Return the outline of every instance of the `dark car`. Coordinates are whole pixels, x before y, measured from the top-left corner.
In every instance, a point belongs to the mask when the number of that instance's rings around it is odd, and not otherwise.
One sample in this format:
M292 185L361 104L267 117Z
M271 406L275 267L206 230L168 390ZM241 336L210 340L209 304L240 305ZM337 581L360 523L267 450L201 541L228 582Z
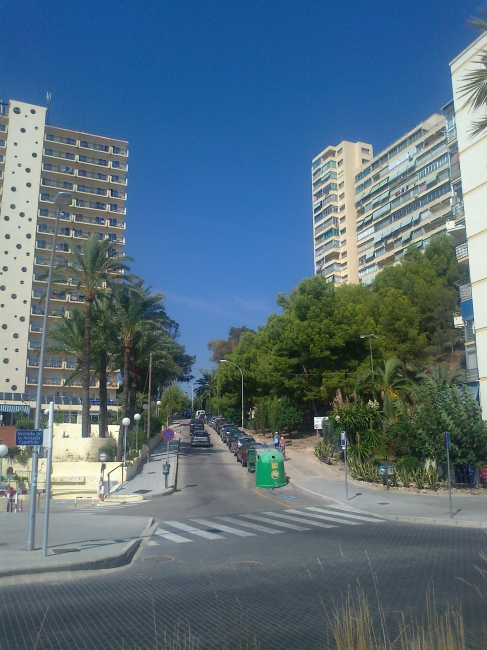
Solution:
M211 445L210 441L210 437L208 433L204 430L196 429L192 436L191 441L191 447L204 446L208 447Z
M190 433L193 433L194 429L197 428L203 428L204 430L204 422L202 419L198 418L199 419L192 419L190 423Z
M183 411L183 417L187 418L191 418L191 411L187 409Z
M230 447L230 446L233 442L234 441L243 435L246 435L242 431L237 428L234 430L229 430L226 435L226 441L225 439L226 444Z
M233 440L231 444L230 445L230 451L235 455L236 455L238 450L243 444L248 443L254 443L255 439L251 436L245 434L241 436L240 436Z
M221 435L221 431L222 427L229 424L225 419L219 419L216 423L216 428L217 432Z
M210 413L206 413L205 415L205 419L206 423L210 423L211 420L213 416L214 415Z
M253 442L245 442L237 451L236 458L237 456L237 462L241 462L243 467L247 467L247 462L248 453L249 449L255 449L253 450L263 449L267 448L265 444Z
M220 428L220 435L222 439L223 442L229 443L229 438L230 434L238 432L240 430L234 425L227 424Z

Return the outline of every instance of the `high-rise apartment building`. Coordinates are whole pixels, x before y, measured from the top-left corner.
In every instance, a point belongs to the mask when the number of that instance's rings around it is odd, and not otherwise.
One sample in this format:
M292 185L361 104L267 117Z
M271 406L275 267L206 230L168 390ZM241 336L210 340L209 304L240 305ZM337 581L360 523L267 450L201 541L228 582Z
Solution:
M8 104L0 102L0 237L2 242L0 272L0 343L1 347L0 374L0 413L5 421L9 422L9 414L20 409L28 413L35 406L46 287L46 274L49 269L56 213L54 199L59 191L70 191L73 196L72 204L61 213L56 251L57 263L64 264L71 257L68 242L76 244L95 232L99 237L113 242L113 252L121 255L124 243L127 159L128 153L126 141L46 125L46 108L11 100ZM68 354L47 354L43 390L43 405L54 399L56 409L65 413L65 421L75 422L81 411L81 378L66 384L76 365L76 359ZM70 310L84 307L84 295L67 277L64 282L54 284L51 296L49 322L53 323L63 316L69 317ZM93 376L90 398L94 420L99 409L97 379ZM112 374L108 381L109 404L116 405L115 392L118 386L116 376Z
M459 260L469 264L470 281L460 287L461 313L457 318L463 324L466 347L467 375L470 370L471 380L479 379L480 399L483 411L483 417L487 420L487 166L487 129L476 135L472 134L473 123L480 119L485 119L485 109L474 113L467 104L461 90L468 74L475 71L484 70L484 62L487 51L487 34L484 33L450 63L452 77L454 110L450 106L451 134L458 138L459 160L461 168L462 192L463 204L449 232L458 239L457 256Z
M312 162L313 233L314 239L314 257L315 273L323 275L327 281L337 284L358 282L358 265L354 181L356 169L360 166L369 163L373 154L372 145L365 143L344 141L336 146L330 146L323 150Z
M451 218L451 196L452 170L450 160L455 158L448 145L445 132L445 116L434 114L377 155L367 164L356 170L355 181L355 201L357 224L358 277L361 283L370 283L383 267L401 260L407 247L413 245L421 249L427 245L430 237L446 230L446 221ZM460 177L458 163L454 175Z

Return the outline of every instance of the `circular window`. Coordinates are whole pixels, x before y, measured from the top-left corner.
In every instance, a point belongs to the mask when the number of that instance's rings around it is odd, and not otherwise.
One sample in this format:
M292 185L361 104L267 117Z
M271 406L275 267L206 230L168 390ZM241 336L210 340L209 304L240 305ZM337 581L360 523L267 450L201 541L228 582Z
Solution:
M5 221L9 221L10 219L10 217L9 216L5 216L4 219Z
M5 380L7 384L8 383L10 382L10 379L7 379Z
M5 305L0 305L0 307L5 307Z
M10 239L10 234L6 234L5 237L6 239Z
M13 112L16 114L20 114L21 111L19 107L14 107Z
M8 358L4 358L3 361L6 365L7 364L9 363L9 359Z
M18 339L19 338L19 334L18 333L14 333L13 336L14 339Z
M26 186L29 188L31 187L31 183L29 182L25 184L27 185Z
M1 285L0 288L1 291L5 291L6 288L5 285Z
M32 109L30 110L31 114L35 114L36 113L35 109Z
M25 317L21 316L23 317L20 317L20 322L25 322Z
M19 244L17 244L16 247L17 249L21 249L23 247Z
M21 133L25 133L26 131L26 129L24 128L22 128L20 129Z
M28 221L31 222L32 222L32 218L28 218Z
M14 299L18 298L17 297L17 295L15 294L11 294L11 298Z
M29 232L26 236L27 239L31 239L32 236Z
M22 272L27 272L27 267L22 267Z
M3 270L4 272L8 271L8 267L7 266L3 266Z
M14 187L9 188L13 191L11 192L15 192L18 190L16 189L18 188Z
M23 304L27 304L27 300L25 300L24 299Z
M25 217L25 213L23 212L21 212L19 213L20 217Z
M37 153L33 152L35 153L32 153L32 157L37 158Z
M23 279L21 282L20 280L20 284L23 285L24 283Z
M7 325L6 324L2 324L2 329L6 330L7 329Z
M27 168L25 169L26 173L30 173L31 171L31 169L29 168Z
M11 209L15 209L16 208L15 204L11 204L10 207Z
M16 391L17 390L17 386L16 385L12 385L12 387L11 387L13 391Z

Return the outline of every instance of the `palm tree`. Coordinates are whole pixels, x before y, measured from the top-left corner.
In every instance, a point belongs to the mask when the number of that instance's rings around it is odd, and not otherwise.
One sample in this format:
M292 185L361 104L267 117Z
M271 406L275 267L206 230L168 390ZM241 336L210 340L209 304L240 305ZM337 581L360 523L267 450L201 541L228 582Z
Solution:
M388 418L393 419L395 407L399 402L404 402L411 393L413 384L407 375L402 362L395 358L389 358L375 370L368 369L362 372L357 383L357 389L362 390L367 389L372 391L373 395L379 394L382 404L382 409Z
M210 400L217 395L218 389L216 372L211 372L201 371L203 376L195 382L196 385L195 394L197 398L201 398L203 404L203 401Z
M162 301L163 297L160 293L150 294L150 289L145 289L141 280L130 285L126 284L114 286L113 291L114 321L116 325L115 335L123 351L123 380L122 403L122 419L126 417L130 384L131 362L131 355L136 344L143 336L148 334L161 314L165 312ZM123 452L123 427L120 425L117 449L117 461L121 461Z
M90 437L90 404L89 399L91 360L91 335L93 306L96 299L109 291L109 282L124 278L124 272L127 268L125 261L130 261L129 257L119 258L112 249L113 243L107 239L100 240L98 233L93 233L80 245L72 243L68 244L72 257L68 264L69 275L73 283L84 292L86 306L81 375L83 400L82 411L82 437ZM67 273L66 266L58 266L55 271L65 277Z
M456 368L449 373L448 364L430 365L426 372L423 372L416 375L417 378L422 380L426 384L440 389L448 387L455 383L458 383L463 377L463 372L461 368Z
M99 391L100 412L99 413L99 437L104 439L107 429L107 403L108 399L107 386L108 373L110 369L111 361L114 357L115 353L115 348L113 338L114 327L112 311L112 304L109 294L105 296L99 296L94 304L91 354L94 359L93 365L98 375L100 384Z
M459 89L461 98L465 98L465 102L464 107L470 105L470 110L476 112L487 107L487 51L482 51L476 63L480 66L475 69L467 73L463 79L463 84ZM469 21L469 25L487 32L487 10L479 9L484 18L473 18ZM472 138L481 133L487 128L487 117L473 122L470 132Z
M67 381L67 384L75 378L79 373L81 369L83 358L84 341L85 319L85 313L82 309L71 309L69 318L63 315L61 320L55 323L50 327L48 335L51 342L47 348L48 352L53 353L69 354L75 357L76 364L74 371Z

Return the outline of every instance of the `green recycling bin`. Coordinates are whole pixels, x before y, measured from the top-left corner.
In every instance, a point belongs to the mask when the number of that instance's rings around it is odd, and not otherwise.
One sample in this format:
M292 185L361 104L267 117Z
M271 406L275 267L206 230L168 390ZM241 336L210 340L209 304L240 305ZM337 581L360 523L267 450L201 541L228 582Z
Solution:
M284 461L283 454L276 450L258 450L256 460L256 486L263 488L273 488L285 486L287 484L284 467Z

